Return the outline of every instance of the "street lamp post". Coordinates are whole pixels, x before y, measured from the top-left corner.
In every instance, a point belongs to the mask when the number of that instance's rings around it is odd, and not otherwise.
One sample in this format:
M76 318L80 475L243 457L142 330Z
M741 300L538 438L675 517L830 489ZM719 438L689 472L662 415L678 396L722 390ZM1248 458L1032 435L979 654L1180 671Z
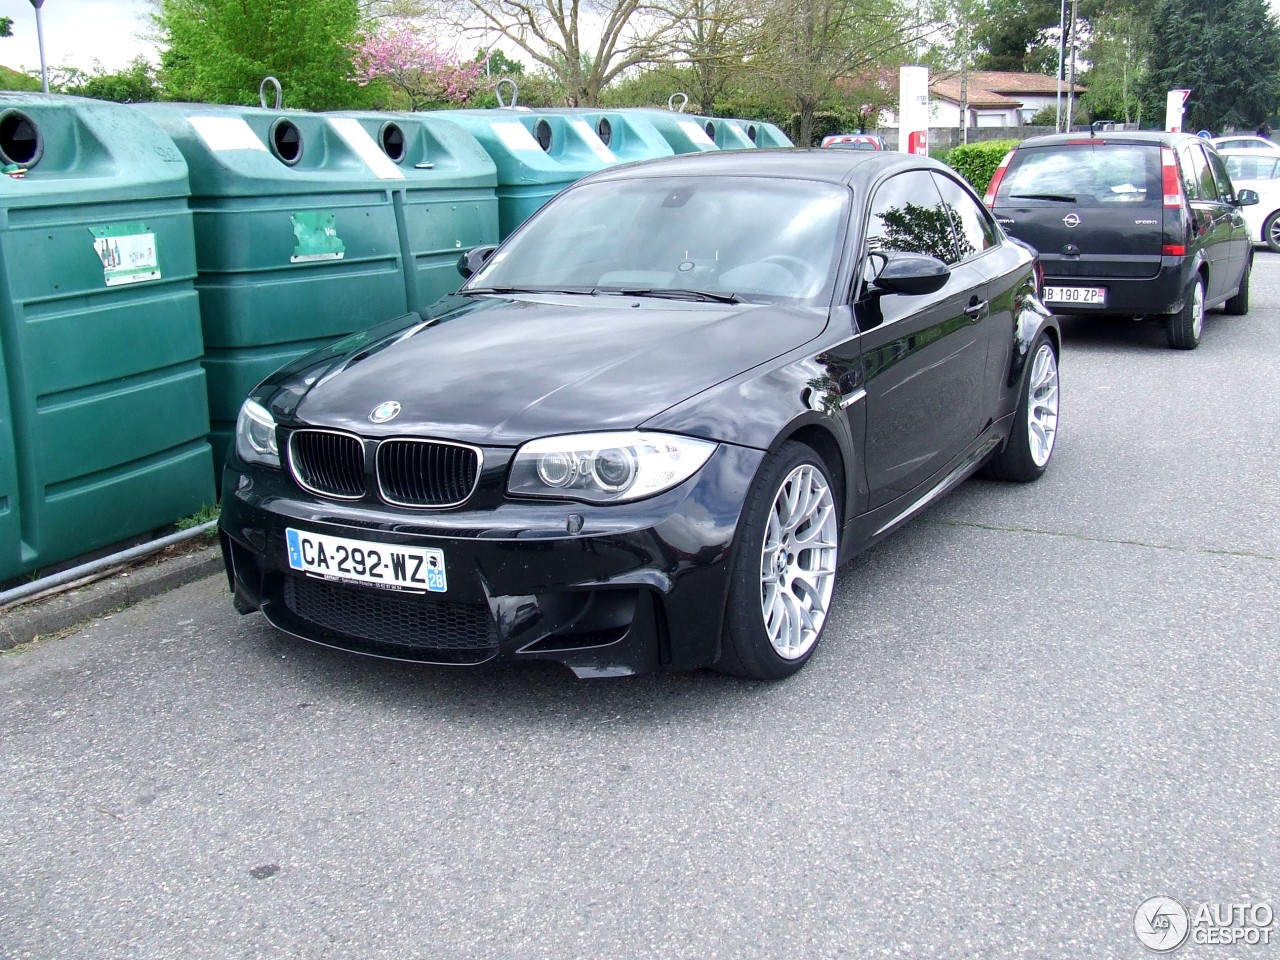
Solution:
M41 10L44 0L30 0L35 11L39 52L41 67L42 92L49 93L46 61L43 37Z

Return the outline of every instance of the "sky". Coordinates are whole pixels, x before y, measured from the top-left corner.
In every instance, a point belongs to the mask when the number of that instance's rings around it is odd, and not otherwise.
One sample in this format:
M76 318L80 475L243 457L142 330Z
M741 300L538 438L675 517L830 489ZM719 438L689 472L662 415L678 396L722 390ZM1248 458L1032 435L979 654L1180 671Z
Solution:
M44 0L41 12L47 61L50 66L67 65L91 70L96 59L108 71L122 68L137 55L142 54L154 62L159 58L155 45L136 36L148 28L147 16L151 8L149 0ZM16 69L38 69L40 64L35 11L28 0L0 0L0 15L13 19L13 36L0 39L0 64Z
M156 63L159 55L154 44L137 36L148 29L149 0L45 0L41 11L47 61L50 66L68 65L91 71L96 60L108 71L121 69L139 53ZM16 69L38 69L40 64L35 12L29 0L0 0L0 15L12 18L14 36L0 39L0 64ZM1268 0L1273 12L1280 16L1280 0Z

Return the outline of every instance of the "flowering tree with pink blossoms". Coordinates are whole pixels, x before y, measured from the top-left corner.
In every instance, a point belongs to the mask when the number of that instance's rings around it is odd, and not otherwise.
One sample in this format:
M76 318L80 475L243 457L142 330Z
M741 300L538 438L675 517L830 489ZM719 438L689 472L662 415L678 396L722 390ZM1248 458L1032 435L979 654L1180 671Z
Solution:
M410 28L400 27L384 31L377 31L361 36L353 49L354 78L362 87L379 80L408 97L410 110L418 110L430 105L442 103L463 103L480 85L485 69L484 61L461 62L456 56L440 49L435 40L424 40Z

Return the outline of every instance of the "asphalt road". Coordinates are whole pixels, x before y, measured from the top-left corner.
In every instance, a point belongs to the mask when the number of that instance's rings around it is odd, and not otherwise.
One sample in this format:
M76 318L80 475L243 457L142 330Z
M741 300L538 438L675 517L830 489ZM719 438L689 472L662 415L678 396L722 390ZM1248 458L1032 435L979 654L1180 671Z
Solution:
M259 617L237 617L221 580L208 579L0 659L0 958L509 958L1148 957L1132 931L1136 907L1147 898L1280 904L1280 486L1275 460L1280 441L1280 256L1259 253L1249 316L1211 315L1198 352L1169 351L1158 328L1090 322L1065 325L1062 432L1050 474L1026 488L974 480L843 571L825 647L799 677L770 687L704 673L582 683L554 668L457 672L368 661L277 636ZM1186 944L1175 957L1276 957L1280 948Z

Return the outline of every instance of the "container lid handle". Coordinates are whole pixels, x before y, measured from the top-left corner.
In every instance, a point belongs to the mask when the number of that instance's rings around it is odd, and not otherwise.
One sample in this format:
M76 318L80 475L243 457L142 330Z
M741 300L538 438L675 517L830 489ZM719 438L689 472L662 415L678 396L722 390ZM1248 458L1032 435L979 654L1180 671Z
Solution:
M508 77L503 77L496 82L495 87L495 94L500 108L515 107L517 103L518 95L518 87L515 81ZM509 103L504 102L502 92L504 85L509 85L511 90L511 98Z
M682 113L689 102L689 98L687 94L683 92L678 92L671 95L668 100L667 105L669 110ZM678 99L679 105L675 105Z
M275 93L274 109L279 110L282 106L282 87L280 81L273 76L267 76L260 82L259 93L261 106L267 109L267 94L266 92L268 84L274 87Z

